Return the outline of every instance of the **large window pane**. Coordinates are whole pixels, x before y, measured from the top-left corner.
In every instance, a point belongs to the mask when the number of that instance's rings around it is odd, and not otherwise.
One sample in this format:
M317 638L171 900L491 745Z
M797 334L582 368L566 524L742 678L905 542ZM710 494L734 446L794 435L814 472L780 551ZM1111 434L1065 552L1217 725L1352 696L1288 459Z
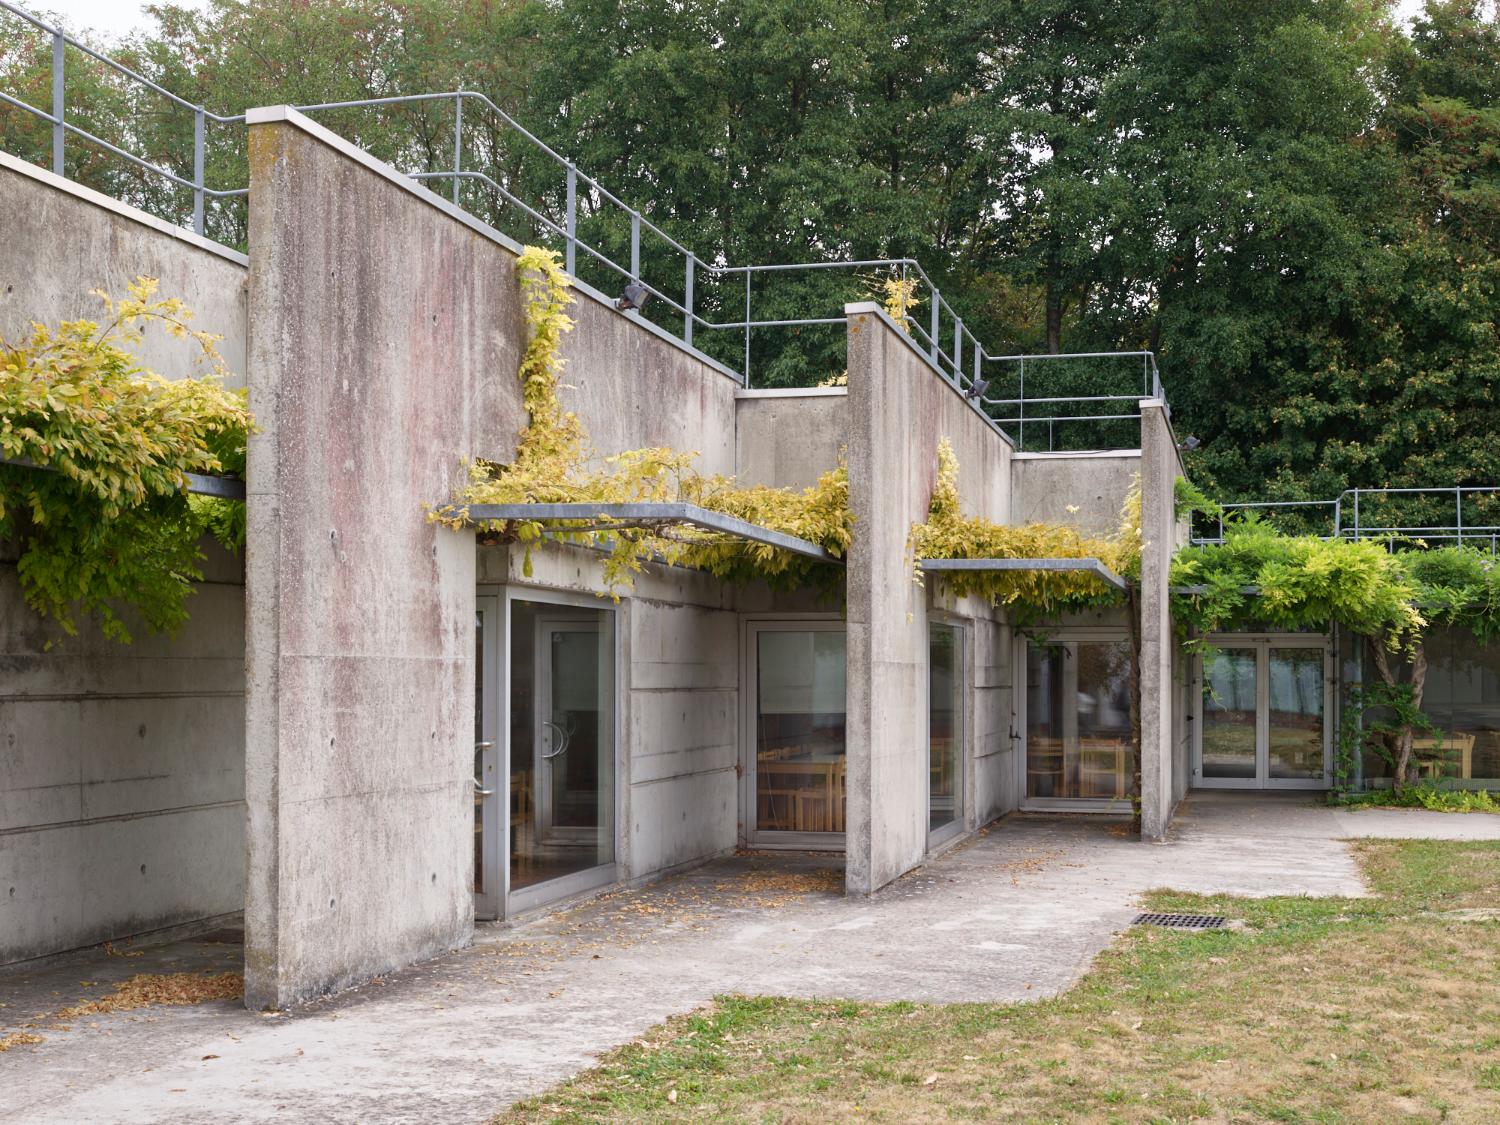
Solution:
M510 736L511 886L513 890L613 862L614 746L613 613L517 600L511 603Z
M1268 765L1270 779L1321 779L1324 775L1323 705L1324 701L1324 651L1320 649L1296 648L1271 648L1268 653Z
M758 831L839 832L844 831L845 787L845 636L842 630L761 630L756 633L756 822Z
M1133 744L1130 720L1130 653L1128 642L1089 642L1061 642L1031 647L1028 662L1027 699L1027 796L1037 798L1121 799L1130 796L1133 786Z
M1203 660L1202 753L1202 774L1206 779L1256 779L1257 652L1248 648L1221 648L1208 651Z
M1439 733L1415 741L1413 757L1418 774L1425 779L1448 779L1465 786L1500 787L1500 646L1481 643L1469 630L1461 628L1432 628L1427 635L1424 648L1428 666L1424 691L1424 711ZM1391 778L1391 765L1378 751L1366 751L1363 762L1365 781ZM1365 645L1364 681L1372 683L1379 681Z
M963 736L962 723L962 666L959 629L951 625L931 623L929 629L929 831L935 830L957 821L962 815Z

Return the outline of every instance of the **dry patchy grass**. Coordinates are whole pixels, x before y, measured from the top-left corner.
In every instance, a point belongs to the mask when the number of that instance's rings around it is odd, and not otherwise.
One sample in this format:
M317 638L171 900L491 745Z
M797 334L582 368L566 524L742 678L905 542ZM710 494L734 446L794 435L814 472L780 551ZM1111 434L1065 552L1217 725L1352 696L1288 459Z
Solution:
M498 1120L511 1122L687 1119L784 1122L994 1120L1092 1122L1500 1122L1500 922L1458 920L1500 903L1500 844L1379 840L1356 845L1376 898L1237 900L1160 892L1149 897L1152 909L1224 912L1246 923L1239 931L1188 934L1142 929L1123 936L1071 992L1052 1000L1016 1005L883 1005L724 996L706 1010L674 1019L545 1097L523 1103Z

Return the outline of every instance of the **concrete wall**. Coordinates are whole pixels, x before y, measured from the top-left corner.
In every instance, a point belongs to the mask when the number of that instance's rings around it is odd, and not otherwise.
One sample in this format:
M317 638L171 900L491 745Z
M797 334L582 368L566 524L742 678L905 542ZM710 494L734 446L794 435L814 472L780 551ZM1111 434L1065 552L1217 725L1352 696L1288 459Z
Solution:
M218 346L229 368L239 376L231 385L243 385L246 319L245 286L247 259L242 255L0 151L0 336L13 340L28 334L34 320L53 325L64 319L101 319L105 309L91 290L102 289L117 299L126 296L126 286L142 274L159 278L161 295L181 298L195 312L193 327L225 337ZM201 350L191 341L173 340L161 331L148 328L142 355L145 365L172 379L195 373Z
M514 243L299 115L280 107L251 114L251 228L250 382L262 433L252 442L249 574L247 1004L279 1005L333 989L464 942L471 929L474 539L428 525L423 509L452 495L465 458L509 459L525 419L515 373L525 338ZM565 340L564 406L580 414L600 455L652 444L700 450L704 472L733 472L736 381L650 324L616 311L605 297L580 286L573 332ZM722 775L681 797L701 801L724 784L723 741L690 715L656 780ZM690 611L628 622L627 644L647 653L698 640L706 624ZM698 852L702 842L687 831L654 844L659 858ZM701 674L710 691L721 686L723 668L710 658ZM695 764L673 773L676 750Z
M1142 511L1141 642L1142 837L1155 840L1165 837L1182 786L1175 769L1179 754L1174 733L1174 679L1173 670L1176 645L1170 619L1169 569L1176 542L1175 481L1181 470L1177 445L1163 400L1148 399L1141 402L1142 445L1141 456Z
M130 647L107 640L88 622L75 638L42 621L24 603L13 544L0 544L0 857L0 964L229 914L243 906L243 755L244 605L242 563L206 542L205 577L188 602L190 618L175 638L152 636L140 625ZM225 336L221 351L236 371L243 371L245 328L244 257L0 152L0 335L15 340L30 334L32 322L101 317L102 305L89 291L100 287L119 297L139 274L158 276L163 294L180 297L197 312L196 326ZM197 371L198 345L151 332L143 352L144 362L170 378Z
M905 544L912 524L924 520L937 473L937 445L944 436L951 441L960 466L959 488L966 510L1002 522L1010 520L1011 447L1007 440L937 373L913 342L873 302L848 305L848 453L851 509L858 529L848 564L847 885L851 894L868 894L922 861L926 848L926 756L927 596L913 581Z
M847 388L818 388L802 390L741 390L736 397L736 472L743 484L801 488L814 485L820 476L838 466L846 440L847 422Z
M1141 455L1137 450L1086 453L1016 453L1011 461L1014 521L1018 524L1037 522L1072 524L1088 535L1107 536L1119 531L1122 504L1136 474L1141 471Z
M49 954L238 911L243 901L243 595L239 562L207 543L210 558L188 604L191 618L176 637L154 636L134 622L135 643L127 647L105 638L87 622L76 637L64 637L24 604L12 549L0 548L0 801L0 964Z

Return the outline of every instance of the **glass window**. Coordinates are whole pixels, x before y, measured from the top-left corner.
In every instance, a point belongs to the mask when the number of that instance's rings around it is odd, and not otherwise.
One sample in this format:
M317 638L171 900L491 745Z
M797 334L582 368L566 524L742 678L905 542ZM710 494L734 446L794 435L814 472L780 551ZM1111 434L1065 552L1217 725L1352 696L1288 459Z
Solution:
M1482 644L1469 630L1457 627L1431 629L1426 637L1425 650L1428 666L1424 688L1423 709L1437 729L1437 733L1415 741L1412 754L1420 777L1427 779L1449 779L1462 783L1500 787L1500 646ZM1366 750L1363 761L1365 780L1391 778L1391 764L1377 751ZM1365 645L1364 676L1366 684L1379 681Z
M1123 799L1130 796L1133 788L1133 744L1130 716L1130 650L1127 640L1062 642L1030 646L1027 677L1027 797L1041 798Z
M839 832L844 831L845 793L845 635L842 629L761 629L756 632L756 826L758 831Z
M612 612L517 600L511 602L510 689L510 862L512 891L614 861L614 717L613 616Z
M961 632L957 627L940 623L930 623L929 629L929 830L934 831L961 819L963 810L963 730Z
M1224 647L1211 649L1203 656L1202 755L1201 769L1203 778L1253 780L1257 778L1257 649Z

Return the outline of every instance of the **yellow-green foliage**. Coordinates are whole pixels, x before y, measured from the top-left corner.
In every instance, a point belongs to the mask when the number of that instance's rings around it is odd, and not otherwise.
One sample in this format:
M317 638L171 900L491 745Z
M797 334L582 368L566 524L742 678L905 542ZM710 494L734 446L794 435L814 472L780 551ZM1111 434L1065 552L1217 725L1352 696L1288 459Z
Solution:
M14 540L20 548L18 571L28 605L73 634L77 612L96 614L106 635L127 643L131 633L116 612L120 604L133 605L151 630L172 630L186 618L184 602L199 574L198 540L206 529L242 542L243 512L226 510L224 503L185 495L186 474L243 471L246 435L252 424L243 394L223 388L224 368L215 346L218 338L189 328L190 311L179 300L156 298L157 280L143 276L130 286L128 298L116 302L100 292L108 322L71 321L52 328L37 323L28 339L14 344L0 339L0 453L55 471L0 465L0 537ZM202 378L169 381L142 367L130 349L140 344L146 325L157 325L174 337L195 341L212 370Z
M531 337L518 373L530 422L521 434L515 461L507 466L481 462L471 465L468 485L433 517L455 528L469 522L468 507L473 504L687 502L814 542L842 558L852 538L846 471L841 467L824 475L814 487L800 491L762 487L740 488L731 477L702 475L693 467L698 454L654 447L634 450L596 459L583 426L574 414L562 410L557 391L564 362L557 349L574 322L565 312L573 299L569 281L553 251L529 247L518 261ZM701 568L731 582L762 580L786 587L808 584L834 590L843 579L838 568L771 547L676 525L620 529L585 520L553 521L480 521L481 529L501 539L520 542L528 549L544 536L605 549L604 578L612 590L626 587L649 560Z
M1123 506L1120 531L1111 538L1088 537L1070 526L1042 523L1004 525L962 513L957 483L958 462L946 438L938 448L938 477L930 503L928 521L912 527L908 546L914 559L989 559L1096 558L1122 576L1138 576L1141 547L1139 483L1134 484ZM944 581L960 596L975 595L1011 609L1016 623L1024 625L1088 608L1119 604L1123 595L1087 571L1027 571L943 572Z
M904 331L910 334L910 329L906 319L909 310L916 302L915 291L916 279L889 278L882 283L885 311ZM848 385L848 371L829 376L816 384L819 388L842 387Z

